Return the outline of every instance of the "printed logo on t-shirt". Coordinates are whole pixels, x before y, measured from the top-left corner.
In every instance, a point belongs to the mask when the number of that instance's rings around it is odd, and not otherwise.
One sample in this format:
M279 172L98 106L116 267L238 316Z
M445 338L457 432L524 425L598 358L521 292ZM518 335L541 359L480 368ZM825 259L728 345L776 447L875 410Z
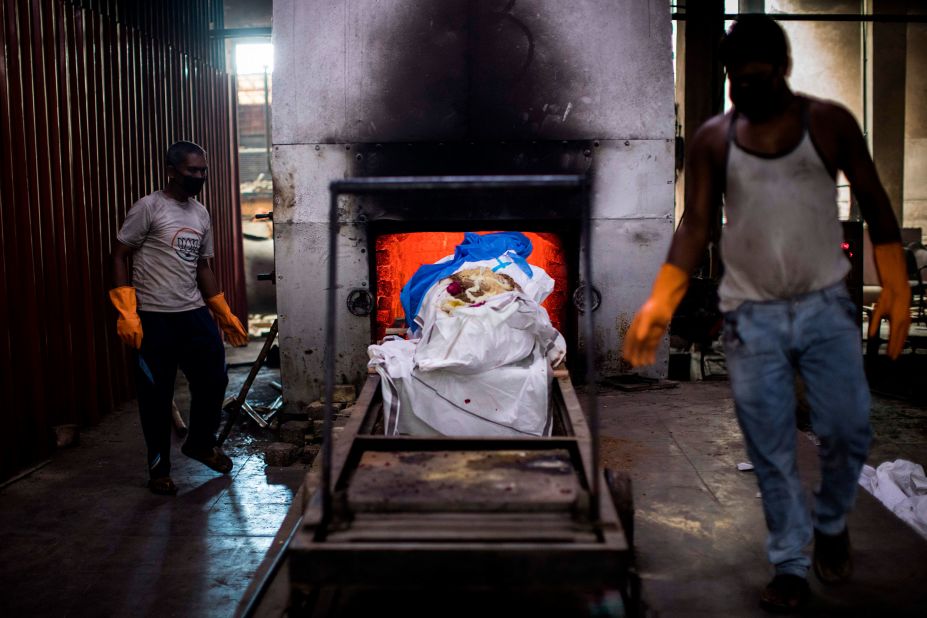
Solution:
M172 239L171 244L177 255L183 260L189 262L196 262L199 258L200 250L200 246L202 235L197 231L191 228L183 227L178 230Z

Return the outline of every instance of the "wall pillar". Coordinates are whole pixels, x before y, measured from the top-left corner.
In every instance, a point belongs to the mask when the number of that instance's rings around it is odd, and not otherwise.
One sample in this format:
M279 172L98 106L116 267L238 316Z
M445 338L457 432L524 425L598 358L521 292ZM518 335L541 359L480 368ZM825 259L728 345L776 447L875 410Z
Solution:
M719 44L724 31L724 0L706 0L688 5L683 33L677 51L682 67L680 85L682 96L679 102L679 118L686 147L686 157L695 132L704 122L722 111L724 96L724 78L719 56ZM684 207L685 186L691 181L691 166L685 165L682 179L677 184L676 224L680 220Z
M881 180L887 192L898 221L903 223L905 132L905 95L907 48L907 25L903 23L885 22L873 22L869 24L867 77L868 85L869 139L874 160ZM907 3L903 0L869 0L868 7L874 15L883 14L905 14Z

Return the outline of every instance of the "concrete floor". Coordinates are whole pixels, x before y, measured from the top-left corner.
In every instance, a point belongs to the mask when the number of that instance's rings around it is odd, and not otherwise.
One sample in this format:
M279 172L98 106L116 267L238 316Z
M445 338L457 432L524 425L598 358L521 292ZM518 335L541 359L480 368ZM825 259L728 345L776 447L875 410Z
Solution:
M265 435L234 434L228 445L236 464L231 476L222 477L176 452L174 478L181 490L176 499L153 496L144 487L143 445L135 408L129 405L82 435L80 447L60 451L49 465L0 492L0 616L231 616L279 529L305 468L265 469L258 447ZM762 549L765 532L754 476L736 469L737 462L746 461L726 382L683 383L676 389L637 393L605 392L599 398L603 421L603 455L606 465L630 471L634 481L639 562L651 616L761 616L756 595L771 575ZM857 564L857 573L851 585L825 590L812 580L815 596L807 616L885 615L927 616L927 543L862 491L850 524ZM876 395L872 414L876 436L870 464L901 456L927 464L927 408ZM810 488L816 473L814 443L804 434L799 434L799 458ZM231 392L247 370L234 370ZM264 369L259 390L275 374Z
M307 467L265 468L260 445L273 437L269 433L232 432L225 449L234 460L234 470L224 477L179 453L180 440L175 437L172 476L180 491L175 498L155 496L145 488L144 444L134 401L112 414L98 426L82 432L79 446L59 451L51 463L0 492L0 616L230 616L267 551L303 479ZM263 368L252 399L260 402L276 396L267 384L280 374ZM232 369L228 393L237 392L248 368ZM176 402L183 411L188 410L186 390L179 379ZM229 356L241 360L246 350Z
M603 421L603 458L606 465L631 471L636 505L636 544L645 598L655 616L765 616L757 605L758 593L772 575L764 553L765 526L754 473L737 471L736 463L747 461L727 382L681 383L678 389L635 393L607 392L598 397ZM927 616L927 542L866 493L862 489L849 523L857 568L851 584L827 589L811 579L814 598L805 616ZM870 465L902 456L927 465L927 410L876 395L873 408L875 435ZM807 434L798 433L799 465L810 494L817 477L817 449Z

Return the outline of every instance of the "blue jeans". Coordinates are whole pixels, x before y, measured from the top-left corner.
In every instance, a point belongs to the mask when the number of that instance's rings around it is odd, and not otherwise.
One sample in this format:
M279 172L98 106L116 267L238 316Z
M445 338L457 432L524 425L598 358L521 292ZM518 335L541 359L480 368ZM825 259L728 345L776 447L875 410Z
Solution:
M812 520L799 479L796 460L796 401L794 383L796 372L802 377L810 406L813 431L820 438L821 484L815 492L813 526L825 534L841 533L856 495L857 482L872 437L869 422L870 396L863 368L860 329L855 320L856 307L842 284L782 301L744 302L735 310L725 314L724 347L737 416L760 488L768 531L767 555L777 572L805 576L811 562L803 550L813 538Z

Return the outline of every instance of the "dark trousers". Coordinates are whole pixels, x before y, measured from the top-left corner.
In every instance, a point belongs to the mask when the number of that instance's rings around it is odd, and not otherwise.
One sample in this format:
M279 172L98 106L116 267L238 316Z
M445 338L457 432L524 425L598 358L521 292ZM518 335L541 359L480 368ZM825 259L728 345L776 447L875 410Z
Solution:
M194 449L209 449L215 446L222 405L228 380L225 363L224 347L216 325L207 309L204 307L190 311L171 313L139 311L143 330L143 341L137 356L136 379L141 422L148 453L148 466L151 479L169 475L172 425L172 405L177 367L183 371L189 383L191 398L189 430L187 444Z

